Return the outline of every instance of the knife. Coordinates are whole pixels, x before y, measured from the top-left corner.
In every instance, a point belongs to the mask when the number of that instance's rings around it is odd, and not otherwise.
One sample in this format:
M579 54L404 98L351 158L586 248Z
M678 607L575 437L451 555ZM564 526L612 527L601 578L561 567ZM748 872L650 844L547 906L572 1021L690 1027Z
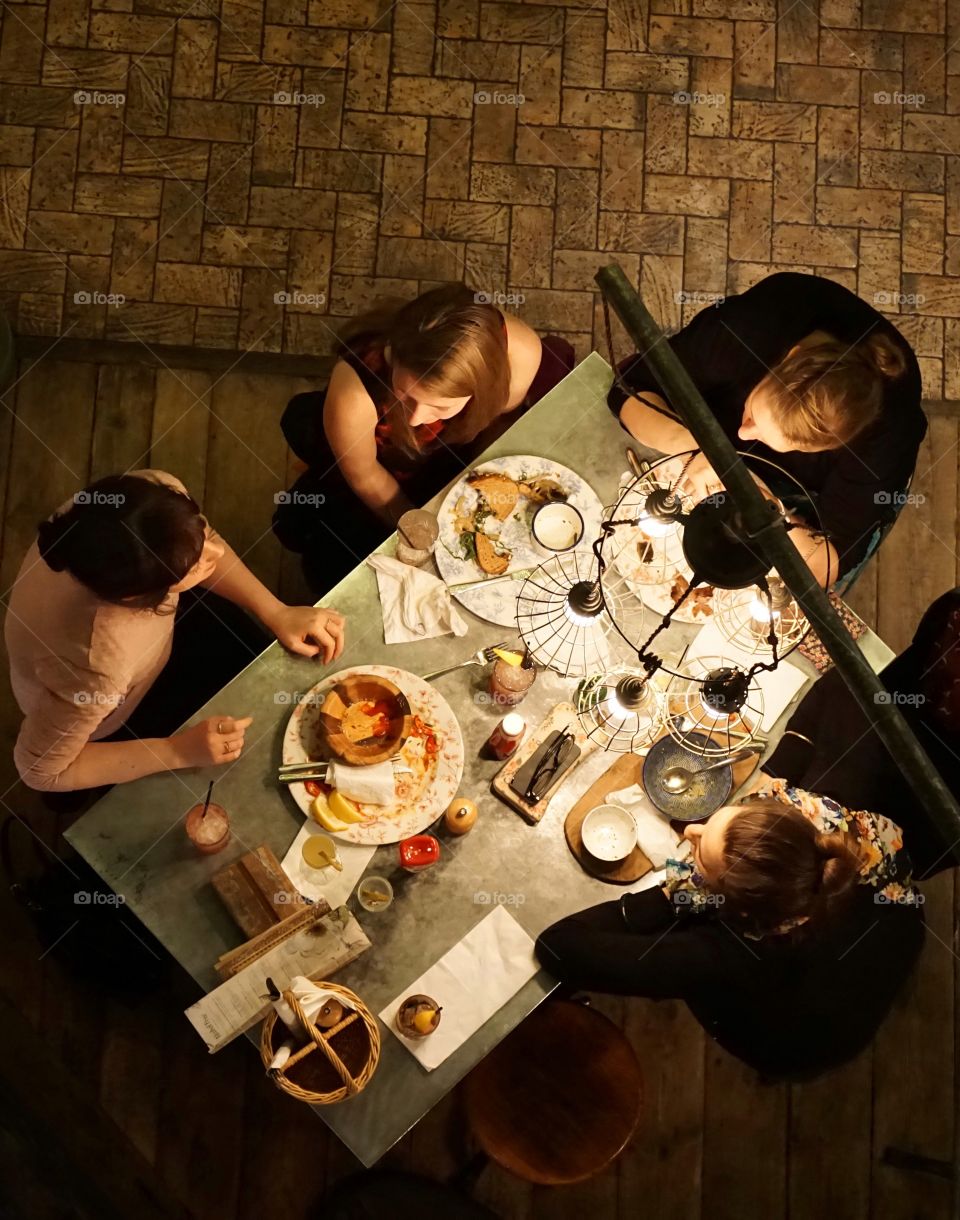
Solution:
M466 582L451 584L446 587L452 592L455 592L507 580L516 580L527 579L537 569L533 568L525 568L495 576L490 576Z

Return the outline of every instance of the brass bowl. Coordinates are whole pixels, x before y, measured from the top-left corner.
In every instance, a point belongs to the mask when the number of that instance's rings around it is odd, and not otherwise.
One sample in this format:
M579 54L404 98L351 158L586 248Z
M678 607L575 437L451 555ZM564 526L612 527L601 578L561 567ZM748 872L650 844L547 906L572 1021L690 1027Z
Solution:
M326 695L320 709L320 729L324 743L332 755L351 765L371 765L387 760L399 751L409 734L411 719L411 710L406 697L398 687L383 678L362 674L349 677L333 686Z

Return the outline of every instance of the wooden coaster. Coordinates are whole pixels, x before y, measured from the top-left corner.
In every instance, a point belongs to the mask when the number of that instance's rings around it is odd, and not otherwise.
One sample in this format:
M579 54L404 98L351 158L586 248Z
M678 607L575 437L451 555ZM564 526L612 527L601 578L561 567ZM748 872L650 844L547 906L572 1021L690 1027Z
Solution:
M625 860L609 863L597 860L584 848L581 835L582 823L589 812L604 801L609 793L639 783L644 758L633 754L618 755L609 768L597 779L572 808L565 819L564 830L567 843L572 853L585 871L600 880L613 884L624 885L636 881L652 869L652 863L637 845Z

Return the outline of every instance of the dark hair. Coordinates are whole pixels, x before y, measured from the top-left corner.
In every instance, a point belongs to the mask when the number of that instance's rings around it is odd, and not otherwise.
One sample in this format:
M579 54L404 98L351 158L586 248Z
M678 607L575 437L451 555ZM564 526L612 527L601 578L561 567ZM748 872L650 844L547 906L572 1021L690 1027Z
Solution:
M469 397L468 404L445 424L444 439L449 444L464 444L476 438L508 405L510 374L502 313L461 282L429 290L408 303L390 301L355 319L341 331L339 354L363 355L372 349L390 347L391 363L413 374L437 396L450 398ZM415 453L422 447L417 428L411 428L405 412L395 403L388 407L397 440Z
M774 418L786 439L792 443L834 448L847 443L877 419L882 407L885 380L899 377L906 369L906 361L900 348L884 334L875 332L852 347L833 338L801 343L777 364L761 383Z
M171 487L140 476L122 475L102 478L75 495L71 507L38 525L38 546L41 557L55 571L66 571L103 601L156 611L167 597L170 587L180 581L198 561L204 547L206 523L195 500Z
M759 931L768 932L793 919L806 919L805 927L811 930L830 918L852 896L860 873L856 837L842 832L823 833L795 807L772 798L743 803L738 814L728 822L724 837L724 867L712 887L725 897L724 917L731 915Z

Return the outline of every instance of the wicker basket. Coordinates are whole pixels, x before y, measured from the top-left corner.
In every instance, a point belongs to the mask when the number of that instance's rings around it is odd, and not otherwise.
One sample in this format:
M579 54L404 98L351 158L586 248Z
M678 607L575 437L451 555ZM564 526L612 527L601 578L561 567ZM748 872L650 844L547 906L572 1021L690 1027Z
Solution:
M309 1032L311 1040L291 1054L283 1067L268 1072L278 1087L296 1099L315 1105L334 1104L359 1093L370 1081L378 1063L380 1051L380 1035L377 1021L356 995L346 988L327 982L317 984L353 1008L339 1023L329 1029L318 1028L307 1019L299 1002L291 991L284 991L283 996L305 1030ZM326 1091L311 1090L291 1079L289 1073L314 1052L319 1052L335 1070L342 1083L339 1087ZM361 1069L353 1075L330 1041L357 1021L363 1022L369 1038L369 1049ZM278 1020L276 1011L272 1011L264 1021L261 1033L260 1048L262 1063L268 1068L276 1052L273 1037ZM286 1028L281 1021L278 1028L285 1033Z

